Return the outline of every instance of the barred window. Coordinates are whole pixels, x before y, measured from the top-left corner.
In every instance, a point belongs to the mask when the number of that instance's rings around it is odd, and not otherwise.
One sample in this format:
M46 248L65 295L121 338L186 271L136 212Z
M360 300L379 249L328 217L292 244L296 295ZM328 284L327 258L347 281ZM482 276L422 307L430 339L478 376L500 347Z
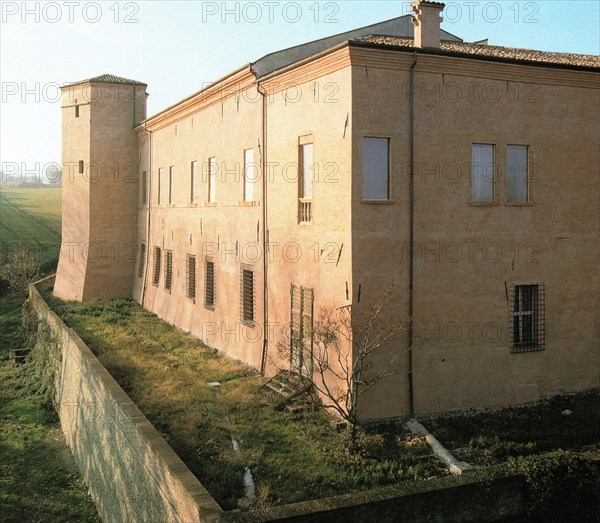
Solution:
M187 297L190 299L195 300L196 296L196 256L187 254L186 263L186 277Z
M170 291L172 286L172 268L173 254L171 250L167 250L165 253L165 279L164 286L165 284L165 289Z
M142 278L144 272L145 260L145 255L146 251L145 248L145 244L141 243L140 245L139 256L138 274L138 278Z
M204 305L206 308L213 309L215 304L215 266L214 262L210 259L206 259L205 264L205 278L204 280L205 284L204 301Z
M154 250L154 255L153 278L152 282L154 286L158 286L160 281L161 265L161 257L162 255L161 248L155 245Z
M523 284L511 284L511 320L510 324L511 340L511 352L527 352L544 350L545 346L545 295L543 283L525 283Z
M241 274L241 314L243 322L249 324L254 324L254 273L252 270L242 269Z

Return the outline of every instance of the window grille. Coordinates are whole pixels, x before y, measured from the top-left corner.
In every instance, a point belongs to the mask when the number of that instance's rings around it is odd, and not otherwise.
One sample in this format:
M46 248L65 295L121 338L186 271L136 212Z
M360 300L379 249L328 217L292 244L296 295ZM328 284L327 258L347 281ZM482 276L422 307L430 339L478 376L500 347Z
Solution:
M521 284L511 284L510 291L511 314L510 329L511 352L519 353L544 350L545 346L545 291L543 283L523 283Z
M215 304L215 266L214 261L207 259L205 262L205 283L204 302L204 306L210 309L213 309Z
M254 324L254 272L246 269L242 269L241 274L241 314L243 323Z
M172 251L168 250L165 253L165 279L164 286L165 284L165 289L170 291L172 286L172 267L173 255Z
M186 265L187 266L186 277L187 297L190 299L195 300L196 296L196 257L188 254L187 256Z
M160 281L161 265L161 258L162 254L161 252L161 248L155 245L154 250L154 259L153 274L153 278L152 282L154 286L158 286Z

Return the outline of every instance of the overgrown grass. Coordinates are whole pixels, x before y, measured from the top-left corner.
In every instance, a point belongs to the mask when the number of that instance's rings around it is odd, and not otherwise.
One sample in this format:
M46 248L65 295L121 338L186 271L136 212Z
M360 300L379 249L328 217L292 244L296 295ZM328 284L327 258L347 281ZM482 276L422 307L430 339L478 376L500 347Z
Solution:
M596 390L574 396L556 397L534 406L511 407L492 412L483 412L475 415L440 418L426 422L427 426L446 447L454 449L457 456L478 465L485 465L502 462L520 456L526 456L559 450L578 450L587 446L600 445L600 392ZM568 409L573 413L566 415L561 413Z
M94 504L76 470L64 441L55 413L42 407L42 399L28 384L22 373L22 367L8 361L0 361L0 520L4 522L31 522L56 521L99 522Z
M328 417L321 412L296 414L275 410L280 398L262 385L265 381L257 376L254 370L203 345L200 340L169 325L131 300L97 301L83 303L63 302L47 295L48 301L69 326L73 327L218 502L226 509L234 508L243 494L243 473L245 465L250 468L261 495L261 505L292 502L342 493L355 489L419 479L442 473L426 444L397 431L361 434L361 453L352 455L347 452L348 442L336 430ZM232 435L240 442L241 453L233 452L231 440ZM206 383L220 381L222 386L213 388Z

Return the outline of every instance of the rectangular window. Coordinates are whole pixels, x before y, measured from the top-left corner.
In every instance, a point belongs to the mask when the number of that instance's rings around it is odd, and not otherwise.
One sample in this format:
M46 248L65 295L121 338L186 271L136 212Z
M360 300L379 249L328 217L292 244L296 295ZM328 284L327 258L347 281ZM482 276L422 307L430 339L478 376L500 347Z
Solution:
M173 202L173 188L174 166L170 166L169 168L168 189L168 203L170 206Z
M141 243L143 244L140 244L139 257L138 274L138 278L142 278L144 272L145 264L145 257L146 251L145 244Z
M526 352L543 350L545 343L545 296L543 283L529 283L525 284L511 284L511 352Z
M507 200L511 203L525 203L529 201L528 184L528 146L512 145L507 145L507 167L508 189Z
M195 300L196 296L196 256L188 254L186 260L186 277L187 297L190 299Z
M312 222L312 217L313 181L314 167L313 143L307 143L299 146L299 171L300 175L299 180L299 222L303 223Z
M216 200L216 157L211 157L208 161L208 202L213 204Z
M197 204L197 192L198 186L197 188L198 183L197 176L198 171L197 166L197 161L191 161L190 178L190 204Z
M147 173L148 172L144 171L142 172L140 188L141 193L140 196L140 200L142 205L146 205L147 203Z
M241 274L241 311L242 321L247 324L254 324L254 272L246 269L242 269Z
M165 281L164 283L165 289L170 291L172 287L172 272L173 254L171 250L165 250Z
M158 286L160 281L161 265L161 257L162 255L161 248L155 245L154 250L154 254L153 277L152 282L154 286Z
M484 144L472 144L472 202L481 203L494 203L494 175L495 171L494 158L494 145Z
M79 118L80 114L80 110L79 106L75 106L75 117L78 118Z
M157 183L157 204L160 205L162 204L162 184L163 172L163 168L159 168L158 170Z
M206 308L213 309L215 304L215 265L212 259L207 258L205 261L205 280L204 305Z
M79 174L83 174L84 172L84 162L85 161L81 160L79 162Z
M363 137L363 165L362 196L363 200L382 201L389 200L390 193L389 188L389 138Z
M244 202L252 202L254 199L254 183L258 180L257 167L254 163L253 153L253 149L244 150Z

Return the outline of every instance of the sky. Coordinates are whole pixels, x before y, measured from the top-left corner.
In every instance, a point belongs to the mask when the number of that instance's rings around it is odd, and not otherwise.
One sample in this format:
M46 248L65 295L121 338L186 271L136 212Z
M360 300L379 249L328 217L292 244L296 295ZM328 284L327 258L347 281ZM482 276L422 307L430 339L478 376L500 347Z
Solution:
M410 3L397 0L339 1L167 1L149 0L127 1L4 1L0 2L0 79L1 87L0 126L0 169L6 173L30 172L38 176L60 161L61 121L59 85L108 73L148 83L148 116L155 114L241 66L274 51L410 13ZM600 55L600 0L481 1L445 1L443 29L470 42L488 38L490 44L553 51Z

